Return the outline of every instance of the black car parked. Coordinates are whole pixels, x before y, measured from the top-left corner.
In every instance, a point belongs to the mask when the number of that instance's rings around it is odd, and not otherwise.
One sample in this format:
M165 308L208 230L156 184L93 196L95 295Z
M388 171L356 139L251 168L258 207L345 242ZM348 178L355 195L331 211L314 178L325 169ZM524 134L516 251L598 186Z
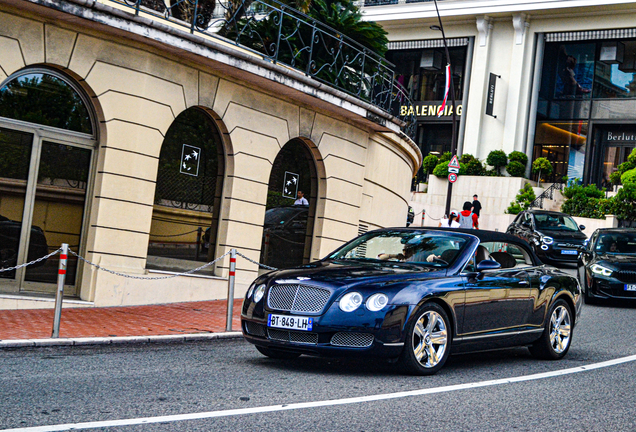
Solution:
M15 266L17 262L18 249L20 241L20 236L22 227L22 223L17 221L11 220L4 216L0 215L0 268L6 268ZM44 232L39 226L32 226L29 243L27 261L32 261L48 254L49 250ZM14 271L10 272L4 272L0 277L14 277ZM33 265L38 266L44 265L46 261L41 261Z
M506 232L524 239L529 243L542 261L549 263L577 263L579 251L586 243L587 237L582 231L586 228L582 225L578 226L572 217L564 213L535 209L530 209L520 213L508 227Z
M263 239L263 247L261 253L260 262L266 265L278 268L283 268L294 267L302 264L305 250L305 243L309 210L309 206L295 205L297 206L284 206L272 208L266 211L264 224Z
M578 275L584 294L585 303L594 303L602 299L627 299L632 300L636 299L636 229L619 228L598 229L594 232L587 246L580 255L578 262Z
M322 260L296 268L270 272L257 278L248 290L242 307L241 324L245 339L264 355L272 358L289 359L302 355L380 357L396 360L408 373L431 375L441 369L451 352L455 353L526 345L536 357L555 360L564 357L569 348L582 303L580 286L576 278L540 262L525 241L503 233L482 230L393 228L371 231L351 241Z

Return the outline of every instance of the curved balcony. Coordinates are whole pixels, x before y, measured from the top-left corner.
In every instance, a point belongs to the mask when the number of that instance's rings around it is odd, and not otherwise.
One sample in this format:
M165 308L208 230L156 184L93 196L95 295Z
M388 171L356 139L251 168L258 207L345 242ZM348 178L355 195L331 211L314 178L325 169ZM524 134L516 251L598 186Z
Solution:
M412 105L407 92L395 79L394 65L350 38L302 13L275 0L236 0L232 2L222 2L215 0L110 0L116 3L162 20L187 28L192 33L204 33L253 52L274 63L281 64L363 100L398 118L403 124L401 129L409 137L414 138L416 123L414 115L401 115L399 106Z

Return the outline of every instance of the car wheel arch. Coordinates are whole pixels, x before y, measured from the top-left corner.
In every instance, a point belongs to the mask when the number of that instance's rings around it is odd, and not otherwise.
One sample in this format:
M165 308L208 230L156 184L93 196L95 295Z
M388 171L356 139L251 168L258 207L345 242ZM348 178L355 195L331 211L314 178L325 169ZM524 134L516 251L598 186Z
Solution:
M574 327L576 323L576 309L574 300L571 294L565 290L560 291L555 293L550 304L549 310L556 301L560 299L564 300L569 306L572 313L571 319L572 321L572 327Z
M424 305L428 303L434 303L442 308L446 314L449 319L449 323L451 328L450 335L451 341L453 340L456 333L457 323L455 314L450 306L446 302L441 299L437 297L427 297L412 307L410 314L408 318L405 322L405 330L407 327L411 320L419 318L415 316L417 311Z

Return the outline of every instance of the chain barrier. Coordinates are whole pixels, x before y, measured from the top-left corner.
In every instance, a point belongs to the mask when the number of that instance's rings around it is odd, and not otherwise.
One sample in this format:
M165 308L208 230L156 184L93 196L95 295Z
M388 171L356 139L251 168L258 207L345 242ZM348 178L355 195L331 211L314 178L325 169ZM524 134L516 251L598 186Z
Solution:
M199 228L196 229L188 232L178 234L166 235L151 234L150 237L159 237L164 238L173 237L177 237L193 233L199 231Z
M258 263L258 262L251 259L237 251L237 255L240 256L250 262L259 266L260 267L265 268L271 270L278 270L278 268L268 266L264 264Z
M174 278L179 276L188 275L208 267L214 264L231 253L229 251L214 260L194 269L182 273L178 273L167 276L150 277L148 276L134 276L127 274L114 271L100 266L79 255L73 251L69 249L69 253L75 256L79 259L92 266L100 270L105 271L112 274L131 279L148 280L158 280L169 279Z
M0 268L0 272L5 272L19 269L27 266L32 265L45 260L59 253L62 249L63 248L58 248L58 249L53 252L52 252L45 256L39 258L30 262L19 265L13 267L5 268Z

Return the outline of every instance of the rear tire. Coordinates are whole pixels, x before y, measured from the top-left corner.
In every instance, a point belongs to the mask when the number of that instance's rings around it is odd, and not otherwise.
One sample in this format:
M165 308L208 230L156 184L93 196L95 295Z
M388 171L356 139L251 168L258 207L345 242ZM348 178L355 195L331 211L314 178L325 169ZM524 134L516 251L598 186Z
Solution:
M449 356L451 345L451 331L450 322L446 313L440 306L434 303L426 303L413 315L417 318L412 320L407 328L404 349L398 361L403 370L409 374L420 375L431 375L436 373L443 367Z
M262 354L270 358L275 359L293 359L297 358L302 354L293 352L283 351L271 348L262 347L260 346L256 346L256 349Z
M532 355L536 358L550 360L555 360L563 358L567 353L571 344L573 333L573 316L569 305L563 299L557 299L550 309L544 331L540 339L529 348Z

